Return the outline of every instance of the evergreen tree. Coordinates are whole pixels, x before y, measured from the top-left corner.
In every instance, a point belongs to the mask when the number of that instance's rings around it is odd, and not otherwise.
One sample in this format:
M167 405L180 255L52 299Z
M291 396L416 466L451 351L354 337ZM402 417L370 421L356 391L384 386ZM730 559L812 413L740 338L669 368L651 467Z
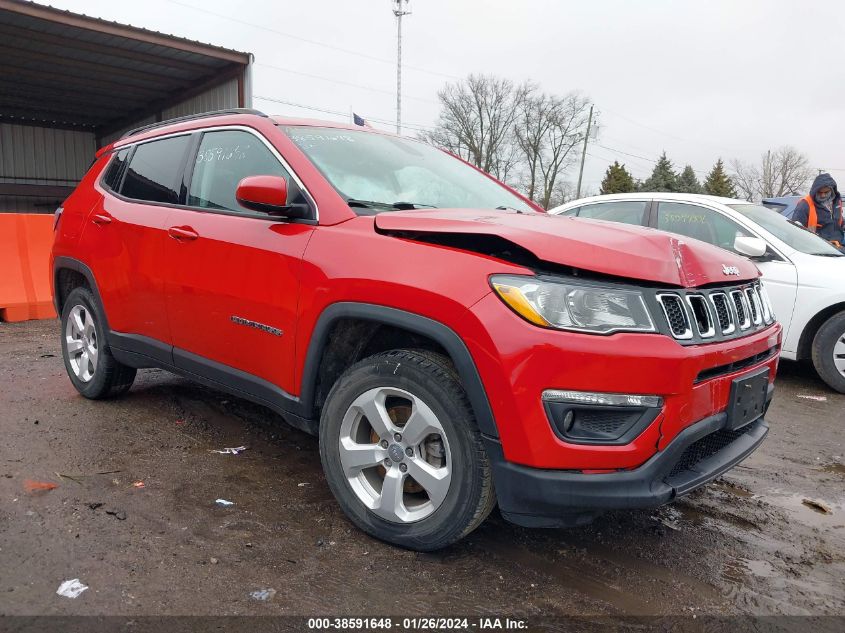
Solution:
M601 184L600 194L627 193L635 191L635 184L632 176L626 169L624 164L620 165L616 160L607 170L604 178Z
M697 179L695 172L691 166L687 164L678 179L678 191L684 193L690 193L699 194L704 192L702 186Z
M678 175L674 171L672 164L664 152L655 166L651 175L642 185L642 191L669 192L675 192L679 191Z
M723 161L719 158L704 183L704 192L710 195L733 198L737 198L737 193L732 181L725 171Z

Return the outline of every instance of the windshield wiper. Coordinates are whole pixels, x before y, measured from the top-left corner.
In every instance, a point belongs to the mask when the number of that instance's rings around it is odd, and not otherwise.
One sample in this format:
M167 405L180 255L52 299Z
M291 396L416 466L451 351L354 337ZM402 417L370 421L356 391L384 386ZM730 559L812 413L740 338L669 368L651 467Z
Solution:
M504 210L513 211L519 214L525 214L530 213L527 211L508 206L502 205L495 207L495 210Z
M350 198L346 202L350 207L373 208L378 208L404 210L412 210L420 208L438 208L434 205L428 205L428 204L399 201L390 203L378 201L363 200Z

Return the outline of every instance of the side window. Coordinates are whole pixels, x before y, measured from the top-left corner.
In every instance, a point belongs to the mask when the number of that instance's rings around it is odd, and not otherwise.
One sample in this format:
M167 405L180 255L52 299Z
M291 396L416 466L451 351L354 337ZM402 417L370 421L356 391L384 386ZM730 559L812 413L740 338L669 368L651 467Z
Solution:
M139 144L130 160L121 190L124 196L134 199L153 202L178 203L182 177L182 169L184 158L189 142L189 136L185 135Z
M580 212L577 217L610 221L641 226L645 224L644 219L648 201L624 201L620 200L590 204L580 207Z
M195 160L195 164L188 195L188 205L196 207L255 213L241 206L237 201L235 196L238 183L247 176L262 175L274 175L283 177L287 181L289 190L288 203L305 202L295 184L277 158L263 142L251 133L238 130L225 130L204 133Z
M734 251L734 243L737 236L751 236L751 234L736 223L715 211L701 206L683 203L661 202L658 207L657 220L657 228L707 242L728 250Z
M565 216L577 217L579 213L580 209L580 207L574 207L576 208L569 209L560 214L560 215Z
M108 188L114 191L118 190L130 150L128 147L120 150L113 155L111 161L106 169L103 182Z

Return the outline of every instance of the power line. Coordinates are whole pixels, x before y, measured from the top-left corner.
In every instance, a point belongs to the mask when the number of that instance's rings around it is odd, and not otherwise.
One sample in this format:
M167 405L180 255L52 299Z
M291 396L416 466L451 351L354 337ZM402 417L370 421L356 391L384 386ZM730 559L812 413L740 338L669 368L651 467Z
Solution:
M614 158L610 158L593 153L589 152L586 152L586 155L592 158L598 159L609 163L615 162L619 159Z
M596 143L597 146L602 148L616 153L622 155L646 161L652 164L656 164L659 161L627 152L621 150ZM703 176L707 176L709 172L705 170L700 170L693 167L693 171L698 174Z
M255 62L256 66L266 67L281 71L322 81L379 93L391 95L395 95L394 91L354 83L313 74L261 62ZM439 102L429 99L418 97L405 95L405 98L432 104L439 104Z
M394 65L396 60L389 60L350 49L345 48L290 33L223 14L177 0L167 0L168 2L200 12L215 16L230 22L234 22L269 32L298 41L352 55L373 61ZM404 65L404 68L432 75L458 80L463 79L462 77L417 66Z
M281 99L254 94L252 98L304 109L334 115L348 119L351 113L321 107L303 104ZM405 122L403 125L416 131L426 131L434 129L433 127L420 124L409 123ZM372 117L364 115L365 120L388 125L393 125L395 121Z
M628 117L622 114L606 108L602 108L602 112L607 112L624 120L632 124L682 142L696 144L712 148L715 148L724 155L729 155L722 147L708 143L684 138L676 135L653 127L642 123Z
M657 164L657 160L652 159L634 154L596 143L597 146L619 154L643 160L653 164Z

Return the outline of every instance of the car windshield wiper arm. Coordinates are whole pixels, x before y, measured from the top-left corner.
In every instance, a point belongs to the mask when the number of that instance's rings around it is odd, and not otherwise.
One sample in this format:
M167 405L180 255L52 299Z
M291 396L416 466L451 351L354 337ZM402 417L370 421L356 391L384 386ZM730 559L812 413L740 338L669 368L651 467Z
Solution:
M519 214L526 214L529 212L513 207L504 205L500 205L495 208L497 210L505 210L514 211Z
M351 207L375 208L379 208L403 210L411 210L421 208L438 208L434 205L419 203L400 201L390 203L386 202L365 200L350 198L346 202Z

